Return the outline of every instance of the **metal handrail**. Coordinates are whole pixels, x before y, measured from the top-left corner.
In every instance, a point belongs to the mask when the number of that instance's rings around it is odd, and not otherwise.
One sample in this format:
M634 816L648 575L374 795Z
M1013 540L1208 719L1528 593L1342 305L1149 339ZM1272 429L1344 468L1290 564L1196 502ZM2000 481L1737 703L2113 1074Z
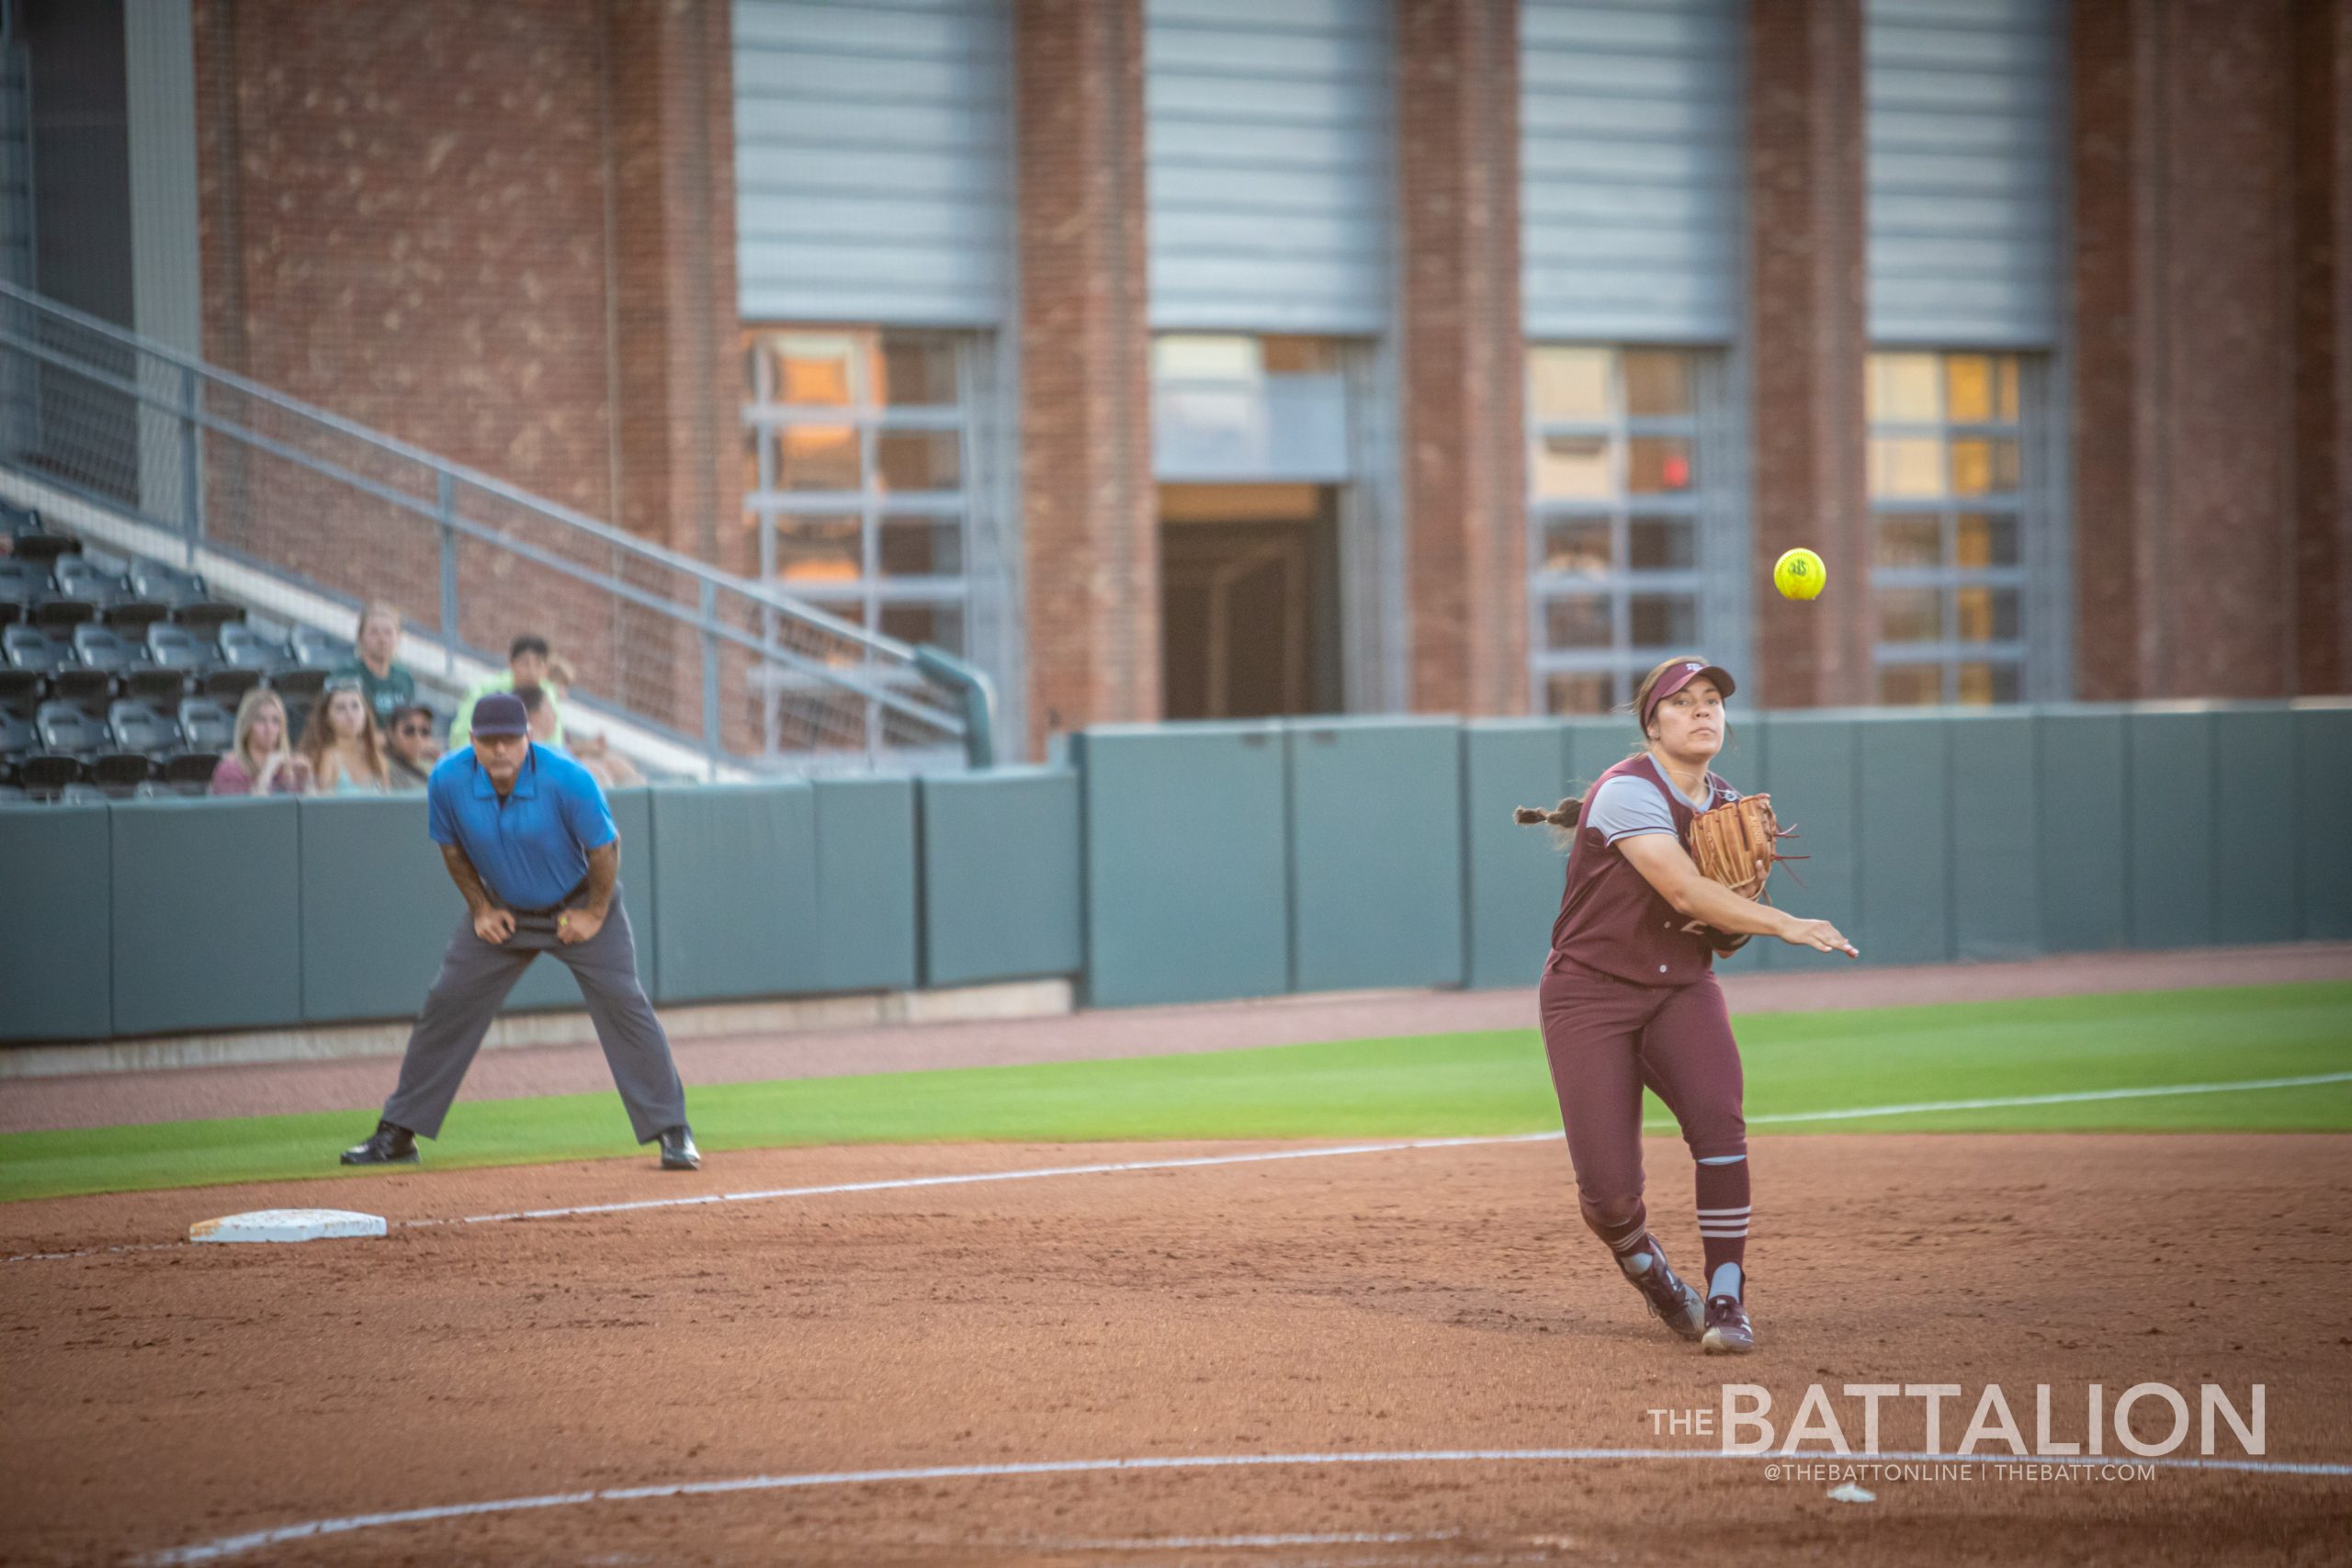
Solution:
M705 743L715 766L725 754L718 737L717 647L722 643L822 687L831 687L961 742L973 765L985 766L991 751L994 692L985 675L936 649L902 643L740 577L301 401L1 279L0 301L9 301L179 371L164 378L182 389L180 397L162 396L148 378L123 375L23 335L6 312L0 312L0 344L130 399L134 402L394 506L442 530L446 579L456 536L483 544L690 628L702 638L705 651ZM198 383L218 386L432 475L435 499L429 502L206 410L197 395ZM677 574L697 592L694 606L647 591L611 570L583 565L462 514L455 501L460 484L625 557L627 562ZM720 594L731 595L749 607L864 653L864 664L845 666L809 657L775 640L775 626L757 637L724 623L718 615ZM872 669L877 664L897 667L948 696L952 705L930 706ZM445 613L441 640L453 650L463 647L462 636ZM194 527L184 519L174 525L194 543Z

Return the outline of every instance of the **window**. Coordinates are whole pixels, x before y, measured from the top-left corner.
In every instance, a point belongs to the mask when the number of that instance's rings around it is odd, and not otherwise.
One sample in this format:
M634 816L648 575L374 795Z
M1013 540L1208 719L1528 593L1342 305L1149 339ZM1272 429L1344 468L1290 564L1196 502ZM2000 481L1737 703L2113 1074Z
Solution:
M2011 354L1909 351L1871 354L1868 362L1868 484L1873 514L1871 582L1878 701L1892 705L2017 703L2026 690L2030 641L2049 630L2029 625L2030 563L2043 510L2036 496L2031 444L2035 362Z
M1673 653L1698 649L1706 635L1706 489L1721 482L1702 439L1704 387L1714 366L1710 356L1678 348L1532 345L1528 356L1532 690L1539 710L1557 714L1599 713L1629 701L1642 673Z
M759 571L797 597L886 636L965 654L967 548L976 484L969 382L977 342L967 335L934 332L830 328L755 329L750 349L746 448L747 525L757 531Z

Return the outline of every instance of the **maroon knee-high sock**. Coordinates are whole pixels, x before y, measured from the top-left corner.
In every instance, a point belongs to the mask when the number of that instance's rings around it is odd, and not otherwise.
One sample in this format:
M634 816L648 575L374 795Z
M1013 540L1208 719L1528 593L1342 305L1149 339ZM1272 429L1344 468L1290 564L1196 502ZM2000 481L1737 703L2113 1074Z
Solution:
M1588 1225L1610 1248L1623 1265L1625 1259L1640 1251L1640 1245L1647 1235L1645 1206L1636 1199L1629 1216L1612 1221L1603 1219L1589 1206L1579 1202L1580 1212Z
M1702 1158L1695 1167L1697 1214L1703 1245L1705 1270L1711 1289L1718 1269L1724 1263L1740 1265L1744 1281L1744 1255L1751 1212L1749 1168L1744 1156L1713 1163Z

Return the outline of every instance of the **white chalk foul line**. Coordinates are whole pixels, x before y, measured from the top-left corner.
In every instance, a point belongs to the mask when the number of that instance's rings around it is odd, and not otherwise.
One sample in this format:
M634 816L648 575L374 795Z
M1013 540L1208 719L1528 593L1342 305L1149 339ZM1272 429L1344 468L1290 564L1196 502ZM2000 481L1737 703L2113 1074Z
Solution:
M403 1228L566 1218L786 1199L1090 1175L1192 1168L1426 1149L1557 1141L1563 1134L1545 1133L1408 1140L1197 1157L1119 1162L839 1183L489 1213L446 1219L421 1219L401 1222ZM1757 1115L1746 1118L1750 1125L1873 1118L1948 1111L2290 1089L2352 1081L2352 1071L2295 1077L1921 1102ZM187 1245L174 1242L73 1251L13 1255L2 1260L8 1263L78 1258L120 1252L155 1250ZM1645 1131L1671 1131L1670 1125L1650 1124Z
M2015 1456L1910 1452L1842 1456L1826 1452L1747 1454L1704 1450L1566 1448L1416 1450L1159 1457L951 1465L761 1476L566 1493L347 1516L250 1532L159 1552L145 1560L160 1568L220 1561L274 1545L372 1529L596 1504L907 1482L1225 1468L1319 1467L1373 1464L1730 1461L1984 1462ZM2104 1461L2040 1461L2077 1466L2102 1462L2177 1470L2287 1476L2352 1478L2352 1464L2261 1460L2115 1456Z

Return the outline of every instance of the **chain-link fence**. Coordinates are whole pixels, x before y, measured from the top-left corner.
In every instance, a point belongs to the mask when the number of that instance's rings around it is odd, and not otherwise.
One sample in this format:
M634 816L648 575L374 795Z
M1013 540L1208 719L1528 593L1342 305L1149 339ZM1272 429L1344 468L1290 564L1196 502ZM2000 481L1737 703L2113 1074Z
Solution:
M789 598L364 429L0 281L0 464L174 536L185 550L259 568L252 607L296 623L323 601L350 608L384 599L401 606L410 630L452 654L499 666L514 634L542 634L575 671L574 694L634 726L700 752L713 764L769 772L818 772L873 765L887 754L953 754L988 761L990 696L984 678L958 661L876 635Z

